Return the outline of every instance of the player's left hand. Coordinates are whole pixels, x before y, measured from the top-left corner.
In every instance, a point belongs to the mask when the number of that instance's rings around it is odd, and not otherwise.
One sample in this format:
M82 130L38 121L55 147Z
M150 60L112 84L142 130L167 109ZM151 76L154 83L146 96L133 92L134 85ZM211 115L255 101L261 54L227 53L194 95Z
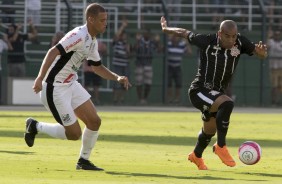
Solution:
M164 16L162 16L160 21L162 29L163 32L167 27L167 22Z
M117 79L118 82L122 84L123 84L124 87L127 91L128 89L128 88L132 86L127 77L125 76L119 76Z
M261 42L260 40L258 44L255 44L255 52L258 57L262 59L266 58L267 56L267 46L264 44L262 44L262 40Z

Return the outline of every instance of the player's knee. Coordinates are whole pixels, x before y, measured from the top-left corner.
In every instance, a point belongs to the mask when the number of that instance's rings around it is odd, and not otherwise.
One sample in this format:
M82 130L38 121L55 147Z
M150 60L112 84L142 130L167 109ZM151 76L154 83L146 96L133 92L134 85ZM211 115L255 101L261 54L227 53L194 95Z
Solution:
M211 140L211 139L215 134L216 133L210 134L205 133L202 129L199 133L198 138L199 136L199 140L203 140L202 141L207 143L208 145L209 143Z
M229 122L230 116L232 112L234 106L234 102L232 101L225 101L219 106L217 114L216 122L217 126L217 130L223 132L227 132L227 130L229 126Z
M98 131L101 125L101 118L97 115L96 117L90 120L90 118L88 122L85 122L86 125L88 129L95 131Z
M226 101L224 102L220 105L218 109L219 111L222 110L226 113L232 114L231 113L234 107L234 102L232 101Z
M208 111L203 111L201 117L204 122L209 122L211 117L217 118L216 117L217 112L210 112L207 110Z
M66 136L68 140L79 140L82 134L81 131L82 130L78 131L66 132Z
M95 121L96 126L99 128L101 126L101 122L102 122L100 117L98 115Z

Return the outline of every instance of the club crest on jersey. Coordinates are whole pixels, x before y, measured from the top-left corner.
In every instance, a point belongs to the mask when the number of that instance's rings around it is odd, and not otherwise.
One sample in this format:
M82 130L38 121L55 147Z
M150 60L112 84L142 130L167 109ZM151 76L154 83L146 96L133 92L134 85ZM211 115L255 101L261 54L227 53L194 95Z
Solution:
M220 92L213 90L208 93L214 96L218 95Z
M231 49L231 53L230 51L231 56L233 56L238 57L236 56L240 55L240 51L237 47L237 44L235 47L234 45Z
M70 122L71 119L69 114L63 114L62 113L61 118L64 123L66 123Z

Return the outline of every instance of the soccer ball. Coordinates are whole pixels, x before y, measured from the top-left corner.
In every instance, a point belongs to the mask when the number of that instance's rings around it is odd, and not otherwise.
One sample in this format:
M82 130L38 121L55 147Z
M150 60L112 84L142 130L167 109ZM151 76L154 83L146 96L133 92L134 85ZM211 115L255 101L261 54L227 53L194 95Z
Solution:
M238 152L239 156L239 158L244 164L249 165L253 165L257 163L260 160L261 156L262 153L261 148L259 144L253 141L247 141L240 145Z

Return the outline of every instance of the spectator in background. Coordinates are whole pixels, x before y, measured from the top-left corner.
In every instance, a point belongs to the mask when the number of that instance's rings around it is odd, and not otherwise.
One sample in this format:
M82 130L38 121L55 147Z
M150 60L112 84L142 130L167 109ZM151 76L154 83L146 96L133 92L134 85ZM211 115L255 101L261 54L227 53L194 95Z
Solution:
M282 47L281 32L277 30L273 32L273 34L269 33L269 38L267 43L269 50L269 60L270 76L272 87L272 104L275 105L279 105L280 103L280 96L282 92Z
M13 17L15 14L15 10L13 6L14 4L14 0L2 0L2 5L6 6L4 7L2 7L2 23L4 23L13 24L14 22L14 17Z
M131 1L133 0L124 0L124 5L123 10L126 12L131 12L135 11L136 7L131 6L130 4L135 3Z
M50 44L50 48L56 45L64 36L65 35L64 32L60 31L59 31L55 33L52 38Z
M212 14L212 27L213 29L217 29L218 22L222 22L223 18L224 18L222 14L225 13L229 13L232 11L229 9L227 9L224 7L221 6L227 4L227 0L204 0L204 2L206 5L210 4L214 7L207 8L209 7L206 7L206 12ZM225 11L229 11L227 12Z
M9 42L6 34L2 34L4 35L1 35L2 39L0 39L0 103L1 105L3 101L1 100L3 100L1 95L2 79L2 53L4 50L8 50L9 46L10 48L11 46Z
M35 26L38 26L41 22L41 0L27 0L27 14L28 20L32 21Z
M270 17L269 24L269 25L275 29L280 29L281 31L282 27L282 20L281 15L282 13L281 8L275 8L280 6L282 5L282 1L280 0L266 0L264 1L265 5L270 5L268 9L268 17ZM276 24L277 26L275 27L272 25Z
M178 22L180 19L181 10L181 6L182 0L167 0L169 14L170 19L170 23L173 27L177 27L178 26Z
M144 8L143 6L143 11L148 13L159 12L161 11L160 8L161 7L157 5L161 5L161 0L143 0Z
M184 40L174 35L171 35L167 45L168 61L168 84L167 99L169 103L172 103L179 104L181 95L182 81L182 75L181 64L184 54L192 54L192 50L190 45L188 45L187 41ZM174 91L173 88L173 82L174 84Z
M6 34L2 34L4 35L1 35L2 39L0 39L0 71L2 70L2 66L1 61L2 52L5 50L11 49L12 48L10 42L9 42Z
M32 22L30 20L29 23L29 30L30 32L26 34L21 33L20 31L22 28L22 24L16 24L18 25L13 24L8 26L7 35L8 33L8 39L11 44L11 47L8 52L8 60L9 76L14 77L24 77L25 75L25 63L24 42L28 40L28 41L32 41L36 39L37 37L37 31Z
M153 57L155 51L160 51L161 49L159 39L160 39L158 35L156 36L154 40L151 37L151 33L149 29L146 29L143 34L137 33L136 38L136 43L134 47L134 49L136 53L136 61L135 76L135 80L137 92L137 94L140 104L143 105L147 104L147 100L149 95L152 83L153 75L153 69L152 65Z
M93 99L94 104L99 105L101 104L100 99L99 89L102 84L102 78L94 72L91 66L87 61L85 62L83 62L84 82L84 86L86 90L90 93ZM101 56L103 57L107 55L107 48L106 44L100 41L98 41L98 51L100 55Z
M128 25L127 20L124 19L121 25L114 38L113 47L113 54L112 67L113 67L112 71L120 75L128 76L130 75L129 60L130 50L130 46L128 42L127 41L127 35L125 31L125 29ZM113 85L113 98L114 104L115 104L119 105L124 103L125 94L126 90L120 83L115 82Z
M238 17L240 18L241 30L243 31L247 31L248 29L248 19L247 21L248 10L249 0L233 0L232 2L232 6L234 3L235 7L232 11L233 13L232 17L233 16ZM240 6L241 6L241 8L237 7Z

